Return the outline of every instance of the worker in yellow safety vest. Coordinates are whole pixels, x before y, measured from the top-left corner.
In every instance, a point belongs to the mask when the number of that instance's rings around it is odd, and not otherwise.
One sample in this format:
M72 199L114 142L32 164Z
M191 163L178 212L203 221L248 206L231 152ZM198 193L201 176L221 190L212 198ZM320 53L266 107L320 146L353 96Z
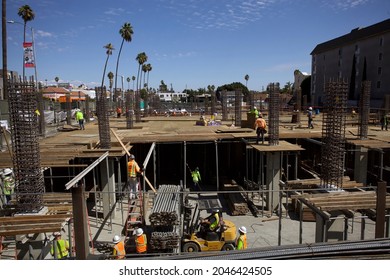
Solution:
M55 238L53 241L53 243L50 251L51 255L55 257L55 259L65 259L68 257L69 251L69 241L61 239L61 232L55 232L53 234Z
M15 180L11 169L7 168L2 172L1 176L3 188L3 193L5 196L6 200L6 204L7 204L11 201L12 197L13 192L14 194L15 184Z
M246 234L247 232L246 227L242 226L239 229L239 234L240 234L237 240L236 245L236 249L239 250L243 250L247 249L247 239Z
M136 235L135 239L136 247L136 252L139 254L143 254L147 252L147 240L146 233L145 235L142 228L137 228L134 232L135 236Z
M215 210L214 210L212 214L208 217L203 219L201 219L201 224L202 224L207 227L208 225L208 230L206 227L206 230L219 232L223 226L224 223L223 222L222 214L219 209Z
M117 235L116 234L113 238L113 243L114 243L112 255L113 255L115 259L124 259L126 254L124 241Z

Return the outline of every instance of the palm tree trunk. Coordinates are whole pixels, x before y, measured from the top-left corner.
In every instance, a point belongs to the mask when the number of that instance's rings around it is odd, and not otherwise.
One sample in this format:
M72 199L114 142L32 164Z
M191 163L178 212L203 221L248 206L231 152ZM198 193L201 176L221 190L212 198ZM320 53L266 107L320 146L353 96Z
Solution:
M124 42L124 38L121 43L121 44L118 55L117 60L116 66L115 77L114 91L114 96L116 96L117 84L117 77L118 73L119 61L122 49Z
M104 68L103 74L101 87L103 91L104 82L105 74L108 61L109 57L109 55L107 55L107 56Z
M7 76L8 78L7 71L7 34L6 23L7 19L6 14L6 0L2 0L2 27L3 25L2 32L2 55L3 65L2 69L3 73L3 91L4 95L3 97L6 101L8 98L8 90L7 83L8 81Z

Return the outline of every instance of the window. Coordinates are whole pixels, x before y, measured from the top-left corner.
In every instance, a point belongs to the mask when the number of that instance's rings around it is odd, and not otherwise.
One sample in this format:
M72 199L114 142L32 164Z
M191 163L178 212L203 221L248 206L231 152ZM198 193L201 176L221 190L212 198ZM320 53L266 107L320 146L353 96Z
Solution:
M381 75L382 71L382 68L380 67L378 67L378 75Z

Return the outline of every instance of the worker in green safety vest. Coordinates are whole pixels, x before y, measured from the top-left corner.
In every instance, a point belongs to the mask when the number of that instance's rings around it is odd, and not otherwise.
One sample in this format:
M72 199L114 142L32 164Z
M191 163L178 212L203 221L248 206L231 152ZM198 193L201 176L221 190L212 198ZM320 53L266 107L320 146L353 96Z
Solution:
M61 237L61 232L55 232L53 234L55 238L53 241L53 243L50 251L51 255L55 257L55 259L65 259L68 257L69 253L69 243L67 240L63 240Z

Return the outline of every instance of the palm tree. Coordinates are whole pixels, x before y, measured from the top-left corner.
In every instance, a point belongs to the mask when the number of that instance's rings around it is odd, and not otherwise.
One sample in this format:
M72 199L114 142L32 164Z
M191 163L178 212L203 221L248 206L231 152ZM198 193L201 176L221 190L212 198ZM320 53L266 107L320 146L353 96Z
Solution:
M57 84L57 88L58 87L58 83L60 79L58 78L60 77L55 77L55 79L54 79Z
M143 64L142 66L142 70L144 74L143 80L143 84L145 88L146 82L146 74L148 70L147 64Z
M101 86L103 92L104 81L106 69L110 54L111 56L112 54L113 49L114 51L114 46L110 43L104 46L104 47L106 50L107 57L105 63L103 74Z
M129 77L128 76L126 80L128 83L128 90L130 90L130 84L131 78Z
M3 70L2 68L3 81L4 99L8 99L7 80L7 79L3 77L7 77L7 67L8 69L7 62L7 35L6 28L2 28L2 50L3 48L2 54ZM6 10L6 0L2 0L2 26L5 26L7 21Z
M134 83L136 79L135 75L134 77L133 75L132 78L131 78L133 82L133 92L134 90Z
M107 76L109 79L109 85L110 89L111 97L110 101L112 101L113 97L112 99L113 94L112 90L113 82L114 74L110 71L107 75Z
M29 5L24 5L20 7L18 11L18 15L23 19L24 23L24 32L23 43L25 43L26 39L26 26L28 21L32 21L35 17L35 13L34 12ZM23 58L23 79L24 81L25 74L24 57Z
M124 41L129 42L131 42L133 33L133 29L130 23L126 22L121 28L119 31L120 36L121 34L122 40L121 45L119 51L117 59L115 77L115 85L114 89L116 92L117 86L117 77L118 73L119 61Z
M249 79L249 75L247 73L244 78L246 81L246 86L247 88L247 83Z
M150 63L148 64L147 65L147 83L146 81L147 85L148 87L149 85L149 74L151 70L152 72L152 67Z
M139 111L140 105L140 93L141 83L140 76L140 72L142 65L146 62L148 57L147 56L145 52L144 52L137 54L136 60L138 61L139 65L137 75L137 91L135 96L136 98L135 108L136 110L136 121L138 122L142 121L140 119L140 109Z

